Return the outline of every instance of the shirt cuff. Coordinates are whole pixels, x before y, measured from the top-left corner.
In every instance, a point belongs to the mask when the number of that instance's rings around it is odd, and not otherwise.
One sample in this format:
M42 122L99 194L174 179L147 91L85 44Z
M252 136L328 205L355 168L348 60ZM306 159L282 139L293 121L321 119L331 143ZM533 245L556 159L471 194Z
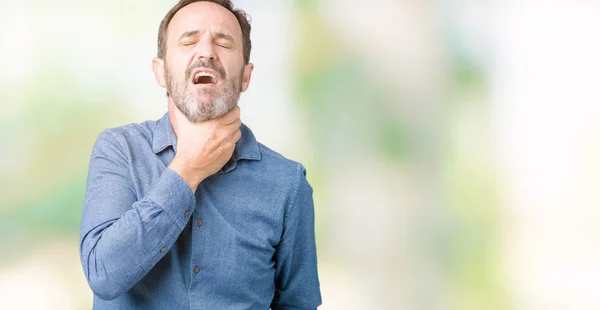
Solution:
M151 201L162 207L171 217L178 226L183 230L194 210L196 203L195 195L185 180L177 173L169 168L166 168L160 177L155 181L146 197Z

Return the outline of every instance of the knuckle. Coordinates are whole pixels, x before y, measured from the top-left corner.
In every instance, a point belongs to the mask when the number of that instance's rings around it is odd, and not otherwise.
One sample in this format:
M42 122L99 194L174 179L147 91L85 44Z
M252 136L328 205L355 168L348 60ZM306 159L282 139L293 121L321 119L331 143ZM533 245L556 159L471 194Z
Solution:
M230 136L226 133L228 132L222 132L219 136L219 140L217 141L221 144L222 144L226 143L229 137Z
M210 143L206 146L206 150L210 153L214 152L217 149L218 145L219 144L214 143Z
M232 145L230 142L226 142L222 144L222 149L224 152L228 152L231 148L231 144Z

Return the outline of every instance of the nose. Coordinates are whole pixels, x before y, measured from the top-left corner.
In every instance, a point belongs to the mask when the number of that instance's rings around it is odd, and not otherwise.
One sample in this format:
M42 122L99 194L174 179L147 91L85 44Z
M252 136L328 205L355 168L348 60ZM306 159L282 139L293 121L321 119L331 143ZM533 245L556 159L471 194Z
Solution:
M204 36L198 43L196 46L196 53L195 58L202 59L206 61L211 60L216 60L216 56L215 51L212 40L209 36Z

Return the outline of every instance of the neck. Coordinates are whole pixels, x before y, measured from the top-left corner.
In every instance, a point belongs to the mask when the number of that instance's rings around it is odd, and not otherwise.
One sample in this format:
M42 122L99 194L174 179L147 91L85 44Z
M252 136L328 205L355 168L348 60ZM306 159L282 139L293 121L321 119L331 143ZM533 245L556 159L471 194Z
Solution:
M170 96L168 99L168 107L169 119L175 133L176 137L178 136L178 126L177 121L175 115L178 111L176 111L177 109L174 103L171 98Z

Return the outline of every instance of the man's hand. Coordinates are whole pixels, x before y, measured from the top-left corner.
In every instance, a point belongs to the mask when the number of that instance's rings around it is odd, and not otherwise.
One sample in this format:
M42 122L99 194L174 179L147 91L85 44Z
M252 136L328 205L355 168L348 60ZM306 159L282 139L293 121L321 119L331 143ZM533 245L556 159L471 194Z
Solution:
M240 128L241 124L239 107L237 106L227 114L219 118L201 123L192 123L174 106L170 110L173 127L177 136L177 151L175 156L169 167L180 175L188 184L195 193L198 184L211 175L219 171L231 157L235 148L235 144L241 138L241 133Z

